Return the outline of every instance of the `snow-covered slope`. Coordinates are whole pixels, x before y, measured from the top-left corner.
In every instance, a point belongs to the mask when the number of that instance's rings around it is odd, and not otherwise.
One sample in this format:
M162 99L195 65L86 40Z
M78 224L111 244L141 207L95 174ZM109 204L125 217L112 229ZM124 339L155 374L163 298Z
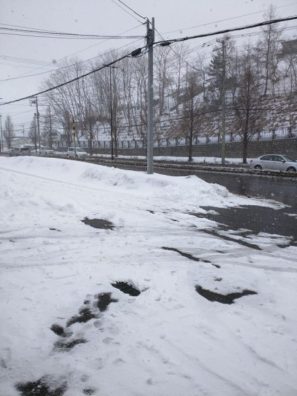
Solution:
M27 157L0 158L0 211L1 215L0 234L0 396L18 396L32 388L37 396L47 389L48 395L153 396L205 395L240 396L295 396L297 392L296 284L297 272L296 247L278 248L277 242L281 237L264 234L249 239L258 249L220 238L203 231L216 229L216 222L194 216L190 213L204 213L202 206L227 207L237 205L274 205L273 203L234 196L221 186L206 183L195 177L174 177L145 174L65 160ZM213 298L230 293L240 293L245 290L257 293L244 296L235 295L233 304L209 300L209 290ZM85 218L99 220L99 229L82 222ZM126 292L133 290L135 295L126 294L118 288L124 286Z

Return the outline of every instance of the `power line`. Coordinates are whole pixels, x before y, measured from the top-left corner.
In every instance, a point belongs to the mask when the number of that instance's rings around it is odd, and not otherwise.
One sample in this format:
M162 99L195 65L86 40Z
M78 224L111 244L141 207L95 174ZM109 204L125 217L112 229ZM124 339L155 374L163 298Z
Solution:
M16 63L28 64L32 64L40 66L45 66L47 63L43 61L39 60L32 59L26 58L15 57L7 55L0 55L0 57L1 59Z
M54 90L62 87L71 83L79 80L106 68L107 68L129 57L134 56L136 51L141 53L142 50L146 48L147 47L143 47L135 50L126 54L121 57L114 60L104 65L94 69L86 73L76 77L63 83L59 84L42 91L20 98L10 101L2 103L0 103L0 106L2 106L18 102L24 100L30 99L31 98Z
M51 69L47 71L36 73L29 74L18 76L0 80L0 82L10 81L20 79L34 77L41 75L47 74L70 68L76 65L75 64L74 62L73 64L59 67L60 68L52 69ZM103 55L101 54L94 57L90 58L89 58L83 61L80 61L79 64L83 64L87 62L89 62ZM131 43L126 44L126 45L119 48L117 49L120 49L130 45L138 41L140 39L136 40Z
M191 36L187 36L179 38L169 39L155 42L154 44L164 46L169 45L173 43L182 42L194 39L201 38L218 35L230 33L235 31L239 31L270 25L287 21L297 20L297 16L293 16L291 17L281 18L265 21L262 22L235 28L226 29L208 33L195 35Z
M145 17L140 14L133 9L129 6L123 1L121 0L116 0L131 11L136 15L146 21L147 19L147 17Z
M190 48L191 54L195 50L203 48L209 47L213 44L217 43L216 38L212 38L212 39L205 42L201 44L195 46L191 46ZM263 32L256 31L254 32L244 33L231 35L229 36L233 39L245 37L257 36ZM195 59L191 58L190 59L190 60L183 58L183 62L196 72L200 72L201 71L190 62L194 60ZM282 28L282 31L286 31L294 29L296 29L297 25L293 25L295 26L289 26ZM168 46L168 47L175 55L179 56L179 55L172 46ZM157 29L155 29L158 34L166 43L167 41ZM203 55L203 59L206 59L206 57L212 57L211 53L210 53ZM174 60L170 60L172 61L167 62L167 65L175 64L177 62ZM240 47L236 44L236 45L233 44L235 48L239 48ZM240 46L241 50L243 46Z
M57 35L59 36L51 35L29 34L16 33L4 32L0 32L0 35L16 36L23 37L43 38L48 39L53 39L74 40L109 40L122 39L126 40L127 39L144 38L144 36L111 36L113 35L107 36L76 36L67 36Z
M110 35L85 34L75 33L59 32L43 30L31 29L16 28L8 27L0 27L0 34L13 35L33 37L51 38L72 39L124 39L139 38L143 38L143 36L132 36Z
M115 6L119 8L125 13L134 19L138 22L142 24L144 23L137 17L125 8L115 0L111 0L115 5Z
M61 67L42 72L28 74L24 74L17 76L4 79L0 79L0 82L10 81L24 78L28 78L46 74L75 66L72 63L71 65L61 66ZM61 58L56 61L57 63L61 62L61 61L79 53L87 50L95 46L101 45L105 42L103 41L99 44L97 43L87 47L87 48L77 51ZM116 49L118 50L124 48L137 42L141 40L142 39L136 39L138 40L133 40L133 41L118 48ZM86 59L86 60L80 62L80 64L88 62L101 56L103 54L99 54L94 57ZM137 25L123 32L123 34L133 30L141 26L142 26L142 22L140 25ZM43 69L45 66L41 67L38 67L37 70ZM48 66L52 65L48 63L47 66Z
M297 15L292 17L289 17L276 19L250 25L229 29L191 36L182 37L182 38L173 39L158 41L153 44L156 45L166 46L177 42L181 42L193 39L212 36L216 35L223 34L235 31L239 31L278 23L297 19ZM94 69L89 72L84 74L65 82L42 91L21 98L6 102L0 104L1 106L10 104L14 103L31 98L35 96L43 94L64 86L68 84L79 80L85 77L94 73L110 66L126 58L140 54L143 55L142 50L146 48L146 45L129 53L109 63L98 68Z
M191 30L195 28L208 26L223 22L228 21L239 19L244 17L259 14L264 12L262 11L255 11L257 12L246 13L248 14L243 14L233 17L226 18L202 24L178 29L179 30L168 31L163 34L165 34L178 32L184 30ZM293 5L296 5L296 2L277 7L274 8L277 9L289 7Z
M200 72L200 70L199 70L194 66L186 60L183 61L187 64L185 65L187 65L191 68L197 72ZM165 40L161 33L155 28L156 31L163 41L164 40ZM169 47L174 54L178 56L178 54L170 45Z

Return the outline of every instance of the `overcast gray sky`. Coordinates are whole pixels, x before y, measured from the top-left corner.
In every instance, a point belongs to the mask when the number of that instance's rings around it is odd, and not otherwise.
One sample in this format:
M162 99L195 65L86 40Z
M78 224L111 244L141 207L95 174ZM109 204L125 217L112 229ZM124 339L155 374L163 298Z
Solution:
M75 33L111 35L117 34L138 35L145 36L145 27L141 24L142 19L129 12L115 0L0 0L0 27L17 26L31 28L36 28ZM60 66L61 59L77 57L84 60L91 58L108 49L119 48L131 43L129 48L133 49L143 44L143 38L135 43L135 39L123 40L61 40L61 39L12 36L5 34L0 29L0 93L1 101L6 101L31 94L39 90L41 83L49 74L43 74L33 77L25 77L25 75L46 72ZM187 0L178 1L170 0L126 0L127 4L143 16L155 17L157 30L167 37L178 37L257 22L263 21L263 15L271 3L275 7L278 16L283 17L297 14L297 1L287 0ZM0 107L3 123L6 115L11 114L13 122L17 125L17 129L21 129L23 123L27 129L35 111L26 101L15 105ZM289 34L296 36L296 31Z

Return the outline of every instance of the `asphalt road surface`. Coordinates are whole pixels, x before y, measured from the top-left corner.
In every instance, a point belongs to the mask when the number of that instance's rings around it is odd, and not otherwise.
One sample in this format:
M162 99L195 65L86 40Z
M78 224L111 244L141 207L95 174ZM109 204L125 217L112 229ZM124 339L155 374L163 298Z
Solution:
M292 211L295 209L295 213L297 213L297 180L285 179L279 177L275 177L251 175L245 175L223 174L202 172L196 175L208 182L220 184L224 186L230 191L237 194L253 197L258 197L276 200L290 206Z
M283 203L286 207L278 210L257 206L246 206L238 208L219 210L214 208L217 213L213 218L211 214L205 216L220 223L226 230L234 230L244 228L255 234L262 232L281 235L291 239L290 245L297 245L297 178L286 178L275 176L248 174L220 173L219 170L214 172L207 171L174 169L159 167L156 163L154 167L154 172L159 173L178 176L183 176L193 174L210 183L216 183L224 186L233 193L250 197L255 197L269 199ZM146 167L135 167L122 164L118 167L127 169L140 170L144 171Z

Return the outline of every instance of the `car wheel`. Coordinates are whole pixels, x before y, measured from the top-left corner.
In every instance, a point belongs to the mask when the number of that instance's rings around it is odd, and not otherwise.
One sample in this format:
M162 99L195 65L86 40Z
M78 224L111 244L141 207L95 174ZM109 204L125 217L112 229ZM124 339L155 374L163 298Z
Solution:
M296 171L297 170L293 167L289 167L287 170L287 172L295 173Z
M262 166L261 165L257 165L253 168L257 170L262 170Z

